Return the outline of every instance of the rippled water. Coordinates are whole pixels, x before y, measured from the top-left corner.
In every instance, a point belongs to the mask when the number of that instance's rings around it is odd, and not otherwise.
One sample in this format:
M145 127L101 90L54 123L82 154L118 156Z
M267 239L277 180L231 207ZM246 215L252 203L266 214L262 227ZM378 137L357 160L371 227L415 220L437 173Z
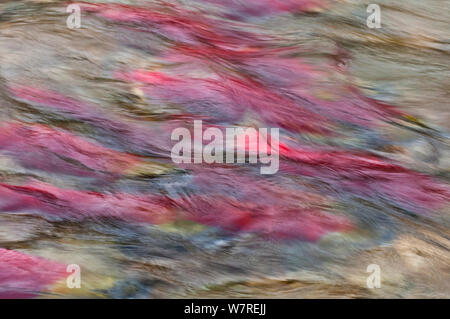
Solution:
M114 1L81 4L81 29L67 28L66 2L30 0L0 2L0 297L92 297L127 298L221 297L311 298L372 297L450 297L449 193L449 61L449 1L376 1L381 7L381 29L367 28L366 1L207 1ZM275 175L262 175L256 164L175 164L170 157L172 129L192 126L194 119L223 130L228 127L280 128L280 169ZM81 266L81 289L66 288L66 266L73 264ZM381 289L368 289L366 267L372 264L381 266Z

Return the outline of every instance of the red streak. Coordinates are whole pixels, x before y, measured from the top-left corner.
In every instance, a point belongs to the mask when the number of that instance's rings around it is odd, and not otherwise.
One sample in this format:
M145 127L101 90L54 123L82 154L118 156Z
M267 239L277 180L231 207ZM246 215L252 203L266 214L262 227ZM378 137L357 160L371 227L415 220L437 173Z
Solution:
M44 291L50 286L68 275L65 265L38 257L28 255L15 251L0 248L0 299L4 299L31 298L35 296L40 292Z

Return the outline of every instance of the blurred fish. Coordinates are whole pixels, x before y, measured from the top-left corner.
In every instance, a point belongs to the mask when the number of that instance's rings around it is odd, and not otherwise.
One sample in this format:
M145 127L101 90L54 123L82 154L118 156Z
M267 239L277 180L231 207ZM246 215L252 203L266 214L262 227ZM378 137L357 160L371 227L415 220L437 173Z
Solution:
M108 130L117 132L129 129L126 124L125 124L113 119L100 109L94 105L66 96L52 90L41 88L22 85L9 86L9 92L18 100L42 106L53 111L60 112L73 118L91 123L96 124Z
M291 240L295 239L315 242L328 233L333 232L344 232L353 229L352 223L347 219L343 217L323 212L318 209L296 207L292 204L276 202L273 205L250 201L240 201L233 197L197 195L179 200L178 204L183 210L187 211L187 218L199 223L217 227L233 232L244 232L255 233L267 239L282 240Z
M295 13L314 12L326 7L327 3L322 0L197 0L215 4L226 9L229 12L226 16L230 18L243 19L250 17L259 17L285 13Z
M107 174L118 175L125 174L134 170L138 171L145 166L145 162L141 157L112 150L68 132L60 129L54 129L48 126L42 125L23 124L16 122L11 122L0 126L0 150L13 157L25 167L59 173L78 176L84 176L101 177Z
M321 178L342 190L373 197L380 195L393 200L395 204L419 213L429 213L429 209L437 209L449 203L450 199L450 190L448 186L424 174L418 173L403 167L388 160L374 155L333 149L323 149L319 150L296 148L281 144L279 148L280 155L291 160L293 162L280 161L280 170L285 172Z
M223 85L233 97L236 103L252 110L256 115L260 117L269 125L273 127L279 127L294 132L299 133L332 134L332 129L333 123L321 114L313 112L310 108L303 103L294 101L283 96L269 89L265 86L251 79L250 77L240 78L230 76L222 79L222 84L218 83L218 85Z
M51 286L64 279L68 274L66 271L66 265L38 257L27 255L17 251L0 248L0 299L4 299L31 298L36 296L43 291L47 291Z
M160 72L149 72L142 70L135 70L131 72L119 73L116 77L126 80L148 84L143 91L153 100L160 99L166 102L174 103L180 105L189 113L200 116L205 120L211 122L237 122L243 115L245 109L233 101L233 97L228 95L226 90L219 85L217 81L210 79L206 79L182 77L173 77Z
M9 90L13 97L19 101L31 104L52 112L60 113L72 119L79 120L92 125L97 129L108 133L109 137L126 149L139 154L148 155L154 155L166 157L170 156L170 135L173 127L180 127L178 121L161 123L154 122L151 127L146 126L136 122L128 121L112 114L108 114L95 105L89 104L58 93L54 91L34 87L22 86L14 86L9 88Z
M189 190L196 190L195 194L174 200L175 204L187 213L188 218L194 221L211 226L219 227L232 232L246 232L255 233L267 239L282 240L296 240L317 241L326 234L332 232L344 232L356 229L353 222L346 217L326 212L321 209L329 200L322 196L297 188L291 188L269 180L259 179L254 177L246 172L227 167L205 167L199 166L192 169L193 173L193 180Z
M242 72L248 73L269 85L279 87L287 87L303 85L312 81L316 81L318 77L326 75L294 55L301 49L299 47L287 48L275 48L267 47L266 43L262 42L257 45L249 45L245 43L237 47L229 47L225 48L221 47L209 46L178 45L169 49L167 53L163 56L166 61L178 63L195 63L199 64L209 62L212 66L217 65L224 65L236 68Z
M252 33L233 29L231 24L224 21L214 19L207 17L198 11L191 11L179 6L171 5L160 7L151 8L117 4L96 4L84 2L76 2L84 12L89 12L106 19L118 23L124 23L133 26L139 26L138 31L146 31L155 33L172 41L181 43L192 44L201 44L206 43L219 46L238 45L244 41L250 43L258 40L258 36Z
M211 226L219 227L225 230L237 232L252 232L269 239L296 239L312 241L318 240L328 232L345 231L352 229L352 223L346 218L326 213L308 204L318 195L310 195L310 200L306 202L307 195L282 190L264 184L260 186L258 181L247 179L242 186L242 194L252 195L247 199L238 199L215 194L209 189L209 196L198 194L190 196L170 198L148 194L136 195L122 193L106 194L57 188L51 185L40 182L34 182L21 186L0 183L0 210L12 212L34 212L67 220L82 220L88 218L100 218L105 217L116 218L132 222L140 222L154 224L165 224L180 218ZM262 201L255 197L255 190L275 191L274 196L268 194ZM220 189L221 181L217 180L216 190ZM299 198L306 199L302 204L297 203ZM178 210L178 217L173 213ZM238 178L234 183L240 183Z
M292 131L297 132L328 133L330 124L323 117L310 111L299 104L285 98L266 88L262 85L248 78L242 79L235 77L224 75L219 79L205 79L185 77L173 77L160 72L139 70L129 72L119 73L118 77L123 79L136 81L150 85L149 94L165 98L173 102L178 102L190 109L207 108L201 112L208 114L215 113L219 110L218 118L226 111L228 116L224 120L239 117L244 111L251 110L263 119L266 123Z
M172 115L163 123L155 122L151 122L151 126L142 124L138 122L130 122L110 114L106 114L94 105L90 105L74 99L59 94L53 91L20 86L11 88L10 91L16 99L24 102L33 104L54 112L61 112L71 118L83 121L92 125L101 130L106 130L115 141L125 148L135 153L146 155L156 155L166 158L170 158L173 143L171 139L172 131L177 128L184 127L193 132L193 123L195 119L205 119L205 117L196 118L188 114ZM137 71L129 73L119 73L118 77L140 81L149 84L153 83L161 85L167 83L171 83L173 78L157 72ZM205 123L203 126L203 131L210 127L219 128L225 137L226 127L219 125ZM218 90L223 89L218 81L209 80L205 80L206 85L210 84L213 88ZM180 98L188 95L189 93L186 89L183 93L179 91ZM233 97L224 96L224 98L232 99ZM173 81L178 85L177 79Z
M336 79L329 84L323 79L336 78L333 73L347 75L344 71L336 68L335 61L325 61L323 67L326 71L318 69L304 62L294 55L298 48L288 48L276 49L247 46L236 48L220 48L196 46L185 46L181 45L173 48L174 53L170 53L165 57L169 62L180 63L186 63L192 67L192 63L200 64L208 63L212 65L224 64L231 68L236 68L241 74L248 74L252 81L271 90L277 94L290 100L289 105L298 104L306 106L311 110L327 118L331 121L337 121L361 126L367 128L374 126L375 121L390 121L397 119L411 122L411 116L392 105L366 97L359 88L341 79ZM414 122L420 122L416 118Z
M12 212L36 212L46 215L71 220L82 220L88 218L99 218L104 217L115 218L130 221L157 224L165 223L170 221L174 218L171 210L167 208L167 202L164 197L160 197L151 195L140 196L128 194L104 194L96 192L90 192L58 188L49 184L36 181L34 181L25 185L21 186L0 183L0 210Z
M367 97L356 87L350 84L344 83L334 83L330 86L323 86L317 85L310 88L289 88L290 96L301 102L307 101L317 112L326 115L328 118L345 123L353 124L365 128L370 128L376 126L377 121L382 121L391 122L395 120L406 120L409 116L404 112L392 105Z

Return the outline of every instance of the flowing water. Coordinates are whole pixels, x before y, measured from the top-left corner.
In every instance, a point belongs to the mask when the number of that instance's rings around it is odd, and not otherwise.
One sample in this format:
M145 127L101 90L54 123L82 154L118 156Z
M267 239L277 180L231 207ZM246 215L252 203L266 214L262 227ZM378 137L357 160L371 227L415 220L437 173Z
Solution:
M381 8L381 29L366 26L368 1L279 1L251 0L109 1L81 3L81 28L67 28L67 2L47 0L0 1L0 297L93 298L261 297L270 298L375 298L450 297L449 180L450 1L439 0L375 1ZM279 172L262 176L258 164L175 164L170 157L172 129L180 127L192 128L194 119L221 130L230 127L280 128ZM81 289L68 289L66 266L75 264L81 268ZM379 265L382 287L373 289L367 286L368 265Z

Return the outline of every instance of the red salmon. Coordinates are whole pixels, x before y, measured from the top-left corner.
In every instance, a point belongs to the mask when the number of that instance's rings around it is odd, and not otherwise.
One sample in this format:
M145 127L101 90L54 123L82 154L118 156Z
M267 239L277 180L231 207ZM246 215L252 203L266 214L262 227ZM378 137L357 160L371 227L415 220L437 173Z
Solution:
M64 279L68 274L66 271L66 265L55 262L38 257L27 255L17 251L0 248L0 299L6 299L31 298L37 296L39 293L44 291L57 282Z

